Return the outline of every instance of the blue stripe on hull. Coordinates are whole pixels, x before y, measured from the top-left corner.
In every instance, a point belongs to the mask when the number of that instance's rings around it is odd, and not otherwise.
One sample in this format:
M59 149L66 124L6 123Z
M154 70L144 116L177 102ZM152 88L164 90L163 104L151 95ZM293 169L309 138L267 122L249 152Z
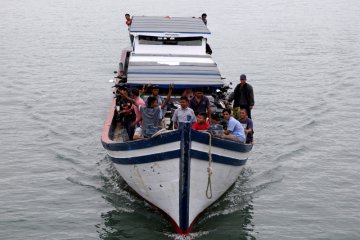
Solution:
M142 149L157 146L168 143L179 141L181 137L180 135L180 131L172 131L159 136L142 140L132 141L117 143L108 143L102 142L105 149L113 151L124 151ZM242 152L248 152L252 150L252 145L248 144L244 144L221 139L219 138L212 138L212 146L234 151L241 153ZM191 130L191 137L192 141L194 141L208 145L209 141L209 137L207 133L203 133L198 131Z
M214 162L222 164L234 166L238 166L245 165L247 159L243 159L241 160L223 156L214 154L212 154L212 162ZM209 160L209 156L207 152L203 152L196 150L191 150L191 158L195 158L201 160L207 161Z
M140 149L149 148L156 146L161 145L168 143L175 142L180 140L180 132L178 131L173 131L156 137L133 141L124 142L116 143L108 143L102 142L104 148L108 150L115 151L127 151Z
M147 155L143 156L134 157L126 158L122 158L110 157L113 162L117 164L127 165L136 164L142 164L167 160L174 159L174 158L179 159L181 155L180 150L176 150L172 151ZM234 166L238 166L245 165L247 159L237 159L223 156L214 154L212 154L212 161L217 163ZM209 160L209 156L207 152L203 152L196 150L190 150L191 158L195 158L199 160L207 161Z
M228 140L221 139L219 138L213 137L212 140L212 146L221 148L233 151L242 152L247 152L251 151L253 145L249 144L245 144ZM208 145L209 143L209 135L206 133L201 132L197 131L192 131L191 133L192 141L194 141Z

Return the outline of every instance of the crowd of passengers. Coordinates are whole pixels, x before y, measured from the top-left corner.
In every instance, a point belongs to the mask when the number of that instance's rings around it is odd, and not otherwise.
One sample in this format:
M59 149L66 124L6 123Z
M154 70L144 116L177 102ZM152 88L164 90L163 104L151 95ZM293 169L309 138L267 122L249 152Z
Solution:
M139 89L135 88L128 89L127 84L118 84L116 92L117 120L121 123L126 130L129 140L136 140L150 137L155 133L161 129L165 129L165 122L164 118L171 99L171 97L174 87L171 83L165 99L159 95L159 85L153 85L149 87L145 86ZM253 143L253 121L248 116L247 108L242 108L238 109L238 117L235 119L230 108L223 109L223 122L219 119L212 118L212 115L209 98L204 95L203 89L198 89L185 89L179 101L180 107L175 110L172 115L171 120L174 129L179 129L184 122L191 122L193 130L204 131L214 129L222 123L223 129L222 134L215 136L225 139L238 142ZM145 99L144 95L148 89L151 94ZM233 93L229 98L233 98Z

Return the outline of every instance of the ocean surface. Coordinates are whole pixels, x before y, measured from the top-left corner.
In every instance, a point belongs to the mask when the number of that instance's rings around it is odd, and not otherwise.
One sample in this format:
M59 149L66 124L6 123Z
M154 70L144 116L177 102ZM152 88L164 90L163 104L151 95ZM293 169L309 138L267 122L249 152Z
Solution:
M123 14L162 16L199 16L205 11L208 15L208 26L213 35L209 39L213 52L213 56L226 80L236 86L242 73L247 74L249 83L254 87L256 104L253 113L255 127L255 146L245 168L235 185L224 197L201 216L188 239L360 239L360 0L275 0L229 1L101 0L1 0L0 17L0 234L0 240L88 239L179 239L168 220L155 209L136 196L116 172L100 143L101 130L112 98L112 85L108 80L113 78L123 48L130 45Z

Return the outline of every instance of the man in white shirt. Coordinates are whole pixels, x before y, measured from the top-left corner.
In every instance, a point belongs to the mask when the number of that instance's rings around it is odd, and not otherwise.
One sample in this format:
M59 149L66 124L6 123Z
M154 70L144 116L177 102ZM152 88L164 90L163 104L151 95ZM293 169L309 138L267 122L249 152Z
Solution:
M182 96L180 99L180 108L176 109L173 115L172 120L174 124L174 128L177 129L178 129L181 123L188 122L192 125L192 124L196 122L196 117L193 110L190 108L189 107L189 100L186 96Z

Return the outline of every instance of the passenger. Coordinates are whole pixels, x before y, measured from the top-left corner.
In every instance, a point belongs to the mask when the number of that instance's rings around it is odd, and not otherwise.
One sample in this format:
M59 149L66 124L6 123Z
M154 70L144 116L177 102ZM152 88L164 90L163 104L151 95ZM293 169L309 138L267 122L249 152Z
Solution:
M130 98L126 95L123 96L138 107L140 111L142 116L142 120L141 129L136 129L136 137L134 138L138 139L142 136L149 137L152 135L151 132L151 128L158 128L160 124L160 120L161 111L167 104L170 100L171 94L173 90L173 84L170 84L169 91L166 98L162 103L159 107L159 105L156 97L152 96L149 96L147 101L146 106L142 106L137 103L134 99Z
M131 108L131 103L129 103L129 101L122 97L123 94L127 94L127 88L125 84L117 85L116 86L117 88L115 93L117 114L117 120L122 123L123 123L124 119L124 115L121 111L125 109Z
M243 127L245 132L246 138L246 143L253 143L253 132L254 134L253 127L253 123L252 119L248 118L247 114L246 109L241 109L240 112L240 118L239 120Z
M126 22L125 22L128 27L129 30L130 27L132 22L132 18L131 18L130 14L126 13L125 16Z
M132 140L133 138L134 131L135 127L131 124L135 121L136 117L131 103L125 103L127 104L123 104L122 109L119 113L123 115L123 119L122 123L127 132L129 139Z
M149 86L148 84L143 84L142 88L139 89L139 96L144 100L145 100L145 96L144 98L145 95L145 91L146 92Z
M233 107L234 109L234 117L239 120L239 113L240 109L246 109L248 117L251 118L251 110L254 106L254 98L253 87L249 84L245 81L247 81L245 73L240 76L240 84L238 84L235 88L233 93L231 94L226 102L230 102L234 101Z
M187 88L189 89L185 89L182 95L182 96L186 96L189 100L190 102L191 100L194 96L193 92L191 88Z
M135 121L136 117L134 111L132 107L132 103L122 96L128 94L128 89L127 91L126 85L119 85L117 88L116 98L117 112L117 121L119 121L126 130L129 139L132 139L134 132L134 126L131 124Z
M224 109L223 112L224 119L226 120L227 124L227 128L228 129L224 130L224 133L221 138L238 142L244 142L245 140L245 135L243 126L235 118L231 116L231 110L229 109Z
M139 90L135 88L133 89L132 90L132 95L134 99L135 102L136 103L132 105L132 108L136 116L136 118L134 122L132 123L132 127L139 127L141 125L141 121L142 117L141 118L141 113L138 106L145 106L145 102L144 101L139 95Z
M201 18L205 25L207 25L207 14L205 13L203 13L201 17Z
M195 94L193 98L191 99L189 107L194 111L196 115L201 112L206 112L209 119L210 121L211 117L211 112L210 103L209 99L206 96L205 97L202 89L199 88L195 90Z
M114 96L116 99L116 105L119 106L121 105L121 100L123 99L120 93L122 92L120 91L127 91L127 89L126 84L117 84L114 86L112 87L116 87L116 92L112 92L116 95Z
M159 105L162 105L163 101L164 103L164 99L163 97L159 95L159 86L157 85L152 85L151 87L150 85L151 90L151 94L148 98L151 96L155 97L156 98ZM160 116L161 122L161 126L164 127L165 127L164 118L167 110L166 105L165 105L164 109L163 107ZM147 98L146 102L146 104L148 100Z
M130 17L130 14L126 13L125 15L126 21L127 22L125 22L127 26L129 31L129 35L131 43L132 45L134 41L134 35L130 34L130 29L132 22L132 17Z
M195 130L207 130L210 125L206 120L207 118L207 114L204 112L202 112L197 115L197 122L192 125L192 129Z
M207 42L206 44L206 54L212 55L212 50L209 44Z
M189 101L187 97L183 96L180 99L180 108L176 109L173 115L172 120L174 124L174 128L177 129L179 128L180 124L180 123L189 122L192 124L196 122L196 118L194 112L190 107L189 109Z

